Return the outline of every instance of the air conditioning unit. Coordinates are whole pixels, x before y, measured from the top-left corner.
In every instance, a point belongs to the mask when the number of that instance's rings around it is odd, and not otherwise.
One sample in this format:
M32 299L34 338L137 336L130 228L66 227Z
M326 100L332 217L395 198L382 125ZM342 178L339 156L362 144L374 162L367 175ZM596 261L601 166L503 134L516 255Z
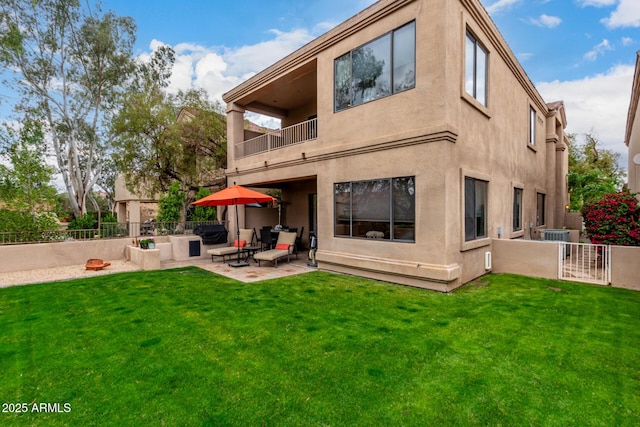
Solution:
M491 270L492 266L492 256L491 252L485 252L485 269L487 270Z

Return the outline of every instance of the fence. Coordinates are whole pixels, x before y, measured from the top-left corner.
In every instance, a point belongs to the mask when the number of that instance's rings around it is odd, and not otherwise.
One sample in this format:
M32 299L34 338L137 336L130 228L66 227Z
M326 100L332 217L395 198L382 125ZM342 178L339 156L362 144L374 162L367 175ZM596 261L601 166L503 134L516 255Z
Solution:
M611 281L611 245L576 243L560 243L558 252L559 260L558 264L559 266L558 278L562 280L570 280L602 285L608 285Z
M100 228L93 229L71 230L67 229L32 231L10 232L0 232L0 245L6 245L32 243L46 243L83 240L120 238L127 237L134 238L144 236L174 235L193 234L193 230L200 225L206 225L221 224L217 221L183 221L179 222L107 223L100 224Z
M640 247L609 246L600 250L586 246L583 254L576 243L568 243L577 247L566 247L567 242L551 242L517 239L493 239L491 247L492 255L492 273L511 273L557 280L561 274L566 275L570 273L573 277L564 277L568 280L579 280L574 276L582 275L589 283L593 283L594 277L602 281L598 283L629 289L640 290ZM596 268L597 264L604 262L608 269L603 272L603 266Z

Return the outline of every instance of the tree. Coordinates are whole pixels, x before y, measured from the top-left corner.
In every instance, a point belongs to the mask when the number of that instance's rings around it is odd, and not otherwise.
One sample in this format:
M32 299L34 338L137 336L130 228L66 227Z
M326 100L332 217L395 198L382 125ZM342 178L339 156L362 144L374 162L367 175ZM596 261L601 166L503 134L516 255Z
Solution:
M18 131L7 127L2 135L2 146L5 147L0 156L0 224L0 231L7 232L22 232L17 241L28 241L34 238L41 239L42 235L32 236L30 232L36 232L44 230L52 230L58 227L57 216L52 211L55 206L56 190L51 184L54 169L46 164L41 148L44 136L41 127L38 122L27 120Z
M3 53L7 64L16 71L15 80L23 98L16 109L29 112L43 121L56 157L58 170L61 175L75 216L79 217L87 212L87 199L91 199L91 190L101 177L103 157L109 142L104 131L118 93L132 66L132 48L134 41L135 24L131 18L117 16L112 13L101 14L99 9L92 12L89 7L81 8L79 0L4 0L0 5L0 14L7 28L19 29L19 35L11 34L11 43L3 43Z
M11 57L11 52L21 49L22 41L22 37L19 29L15 23L10 21L8 14L0 11L0 64L7 62Z
M575 135L570 135L568 184L570 193L570 211L580 211L584 203L600 199L604 194L613 193L620 189L625 179L625 174L619 165L620 154L599 147L597 137L592 133L587 133L583 144L578 143Z
M0 198L5 206L14 211L25 212L48 211L55 204L56 190L51 184L54 172L53 167L46 164L41 148L44 143L44 135L41 125L37 122L30 120L26 120L18 132L7 127L2 136L3 145L7 147L2 157L5 157L7 165L0 163Z
M221 185L224 181L221 171L226 165L226 123L219 104L208 102L205 92L196 90L171 94L165 91L173 59L173 52L168 46L155 51L150 61L139 65L123 98L122 107L113 122L112 129L116 150L114 158L130 189L145 187L152 193L161 193L167 190L173 181L178 181L183 189L190 193L188 199L193 201L193 196L201 185Z

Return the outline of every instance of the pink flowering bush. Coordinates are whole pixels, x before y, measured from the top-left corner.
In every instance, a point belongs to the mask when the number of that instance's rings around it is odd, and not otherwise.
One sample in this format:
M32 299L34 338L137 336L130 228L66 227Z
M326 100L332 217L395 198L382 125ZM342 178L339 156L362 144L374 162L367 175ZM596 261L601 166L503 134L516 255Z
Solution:
M639 222L640 212L640 207L635 195L626 190L617 193L605 194L602 199L586 203L583 207L582 211L587 235L593 244L609 244L625 246L640 246L640 226Z

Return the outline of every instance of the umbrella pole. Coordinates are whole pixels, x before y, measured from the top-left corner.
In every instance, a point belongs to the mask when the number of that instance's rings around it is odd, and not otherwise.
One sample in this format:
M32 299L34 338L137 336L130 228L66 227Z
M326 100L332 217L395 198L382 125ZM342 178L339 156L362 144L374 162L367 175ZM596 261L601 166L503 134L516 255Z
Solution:
M237 262L233 263L229 263L229 266L234 267L242 267L247 266L250 264L247 262L241 261L240 258L241 251L240 246L240 237L239 224L238 209L237 204L235 205L236 215L237 240L238 245L237 246Z

